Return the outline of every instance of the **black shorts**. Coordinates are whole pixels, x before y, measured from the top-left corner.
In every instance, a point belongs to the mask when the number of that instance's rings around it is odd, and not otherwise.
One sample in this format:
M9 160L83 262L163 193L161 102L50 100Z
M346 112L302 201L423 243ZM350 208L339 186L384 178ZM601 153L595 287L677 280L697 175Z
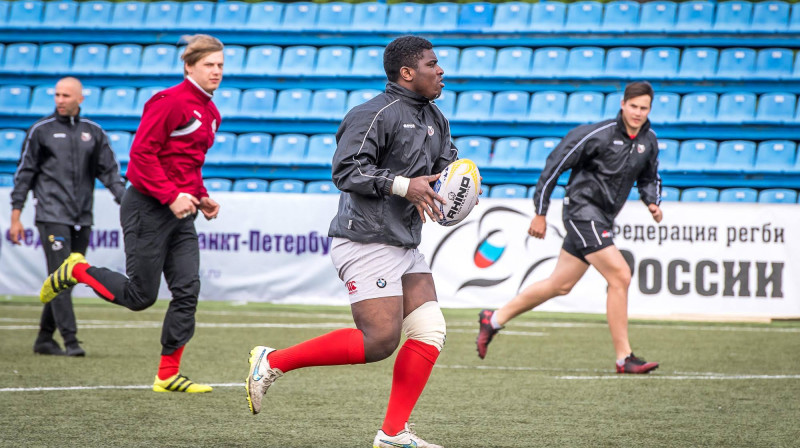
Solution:
M566 252L580 259L584 262L589 264L585 257L587 255L598 251L606 247L614 245L613 238L613 226L607 223L600 221L577 221L568 219L563 222L567 231L562 247Z

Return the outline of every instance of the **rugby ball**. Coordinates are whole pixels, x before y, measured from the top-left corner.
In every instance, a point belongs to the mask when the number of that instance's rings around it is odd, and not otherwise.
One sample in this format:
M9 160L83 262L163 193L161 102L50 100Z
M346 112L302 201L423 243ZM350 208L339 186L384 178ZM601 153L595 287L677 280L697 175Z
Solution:
M433 187L434 191L444 199L446 203L441 205L438 201L434 201L444 218L436 221L441 225L450 227L460 222L468 216L478 200L480 189L480 174L477 166L470 159L460 159L453 162L444 169Z

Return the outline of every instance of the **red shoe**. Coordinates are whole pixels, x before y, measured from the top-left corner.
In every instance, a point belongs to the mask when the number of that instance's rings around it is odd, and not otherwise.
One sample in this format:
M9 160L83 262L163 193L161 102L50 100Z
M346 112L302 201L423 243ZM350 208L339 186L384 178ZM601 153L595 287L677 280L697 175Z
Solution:
M627 357L625 359L623 365L616 364L617 373L646 374L653 370L657 369L660 365L656 362L646 362L644 359L637 357L632 353Z
M494 329L491 324L491 318L494 313L492 310L484 309L479 314L479 333L476 342L478 355L481 359L485 358L489 344L493 338L499 331L499 329Z

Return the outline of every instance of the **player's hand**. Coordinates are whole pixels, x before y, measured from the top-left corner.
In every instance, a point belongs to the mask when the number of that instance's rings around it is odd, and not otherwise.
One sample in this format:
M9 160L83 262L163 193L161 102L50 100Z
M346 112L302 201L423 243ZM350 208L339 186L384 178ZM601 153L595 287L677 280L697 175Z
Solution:
M207 220L211 220L216 218L219 212L220 206L218 203L209 197L205 197L200 200L199 208Z
M649 203L648 208L653 218L656 223L660 223L663 217L662 211L661 210L659 206L655 204L650 204Z
M423 176L410 179L409 186L405 198L411 202L416 208L419 213L423 223L426 222L425 214L427 213L430 218L434 220L442 220L443 216L436 205L434 201L438 201L443 204L447 203L439 195L434 192L430 185L438 179L441 173L433 175Z
M24 227L19 220L12 220L9 230L9 235L11 240L13 244L17 245L21 245L22 241L24 238L24 234L25 230Z
M197 207L200 202L197 198L190 194L186 193L179 193L178 197L169 206L169 208L178 219L183 219L197 212Z
M546 217L543 215L535 215L531 223L528 233L531 236L539 239L543 239L545 235L547 228Z

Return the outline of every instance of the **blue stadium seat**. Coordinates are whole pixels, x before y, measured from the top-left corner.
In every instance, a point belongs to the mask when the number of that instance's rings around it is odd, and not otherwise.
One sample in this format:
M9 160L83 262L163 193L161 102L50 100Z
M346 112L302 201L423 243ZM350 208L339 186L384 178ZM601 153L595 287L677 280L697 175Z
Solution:
M565 30L574 31L594 31L599 30L602 22L603 12L603 4L595 1L578 1L568 5L566 21L564 27Z
M279 92L277 98L276 106L274 111L275 115L293 117L305 116L308 114L311 101L311 91L304 89L287 89Z
M550 196L551 200L559 200L563 199L566 195L566 188L560 185L557 185L553 190ZM533 188L535 193L535 186L531 188ZM532 193L531 196L532 198Z
M272 140L272 135L261 133L247 133L245 134L240 134L236 140L235 157L236 162L243 163L267 163L270 155Z
M18 0L10 3L8 17L8 24L12 24L16 26L25 25L25 26L34 25L41 25L41 23L43 12L43 2L38 0Z
M557 91L540 91L533 94L528 117L536 121L547 122L562 121L566 109L567 97L566 93Z
M78 8L78 19L75 24L76 26L85 27L102 27L107 26L111 20L111 13L114 9L113 3L102 0L96 0L98 1L80 2Z
M615 118L619 112L621 108L621 102L624 96L624 92L614 92L607 95L606 96L604 104L604 108L603 119L608 119ZM649 119L653 122L652 111L649 115ZM655 107L655 99L652 105L652 107Z
M5 49L5 59L3 67L6 71L13 71L17 72L22 71L30 71L34 70L36 63L39 49L37 45L28 43L15 43L13 44L9 44Z
M679 121L684 122L703 123L715 121L717 113L717 94L713 93L702 93L697 93L687 94L682 98L680 112Z
M173 65L177 56L177 50L175 46L163 44L155 44L144 47L142 55L142 59L140 71L147 73L162 74L174 73ZM150 5L155 5L155 2Z
M455 117L464 120L475 120L487 118L490 110L493 96L491 92L485 91L466 91L459 94L456 102Z
M425 5L425 10L423 16L423 29L452 30L458 27L459 5L448 2L438 2Z
M7 0L0 0L0 23L4 23L7 21L9 13L9 1Z
M569 52L566 48L556 47L544 47L534 51L532 74L537 77L554 77L559 76L566 69Z
M230 191L232 187L232 181L228 179L218 178L204 178L204 184L208 192L219 192Z
M137 95L135 106L135 110L136 114L141 114L147 101L153 97L157 93L167 88L160 86L150 86L148 87L143 87L138 90ZM216 104L216 97L215 102Z
M516 121L523 120L528 114L529 93L522 91L503 91L495 94L493 98L493 104L491 114L491 118L495 120L512 121Z
M753 171L756 152L756 145L753 141L737 140L732 141L725 141L720 144L715 164L710 168L715 171L746 172Z
M39 49L39 60L36 71L38 72L63 73L69 70L71 66L73 49L72 45L63 43L51 43L42 45Z
M694 0L690 1L679 3L677 21L675 25L675 30L690 31L695 32L698 30L707 30L712 28L714 19L714 3L702 0Z
M495 65L496 53L495 49L488 47L468 47L461 50L461 58L459 66L459 76L488 76L493 74Z
M336 142L335 135L331 134L320 134L314 135L308 140L308 147L306 157L303 161L310 164L329 166L332 164L332 159L337 146Z
M175 1L166 1L165 0L148 3L147 8L142 26L148 28L158 28L163 29L175 26L178 21L181 4Z
M246 179L237 179L233 184L232 191L239 192L267 192L268 188L269 182L262 179L248 178Z
M750 203L757 202L758 192L751 188L727 188L719 191L719 202L743 202Z
M478 167L484 167L490 165L490 157L492 142L489 138L485 137L472 136L458 137L454 142L459 151L459 158L464 158L472 160Z
M79 3L74 1L50 1L44 4L44 14L42 20L42 25L46 27L58 27L67 26L75 24Z
M756 98L755 94L747 92L732 92L721 95L719 99L719 104L716 122L722 122L733 123L752 122L755 116L756 102Z
M649 118L653 123L670 123L678 121L678 116L680 101L680 96L674 93L669 93L663 92L661 93L657 93L653 99L651 110Z
M643 31L665 31L672 30L675 25L677 9L677 3L670 1L655 1L644 3L641 7L641 15L639 23L639 29Z
M557 138L550 138L546 137L544 138L531 139L528 151L528 157L526 162L526 166L532 168L543 169L545 165L546 160L549 155L556 147L561 140Z
M679 151L679 144L677 141L669 139L658 139L659 155L658 154L659 170L675 170L677 167Z
M109 143L114 153L115 157L120 164L128 164L130 157L130 148L133 140L131 133L123 131L110 131L107 132Z
M756 121L774 123L784 123L793 121L794 117L796 98L794 94L788 93L769 93L760 95L756 112Z
M716 72L716 67L718 54L718 50L711 48L688 48L683 51L679 71L679 76L683 77L700 78L709 78L714 76Z
M750 30L757 31L779 32L787 29L787 21L790 16L790 5L782 1L757 1L754 5Z
M237 45L225 45L223 52L224 56L224 70L225 74L239 74L243 72L247 50L245 47ZM182 66L182 60L180 65Z
M794 71L793 73L795 77L799 77L800 75L800 52L797 52L796 57L795 55ZM796 9L800 10L800 7ZM800 30L800 27L797 28ZM800 13L799 16L800 18Z
M136 89L128 87L109 87L103 90L100 107L100 112L107 115L120 116L133 115L135 111Z
M4 86L0 86L0 111L7 112L16 112L18 113L27 112L29 106L29 102L31 90L29 86L13 85L6 85Z
M605 5L605 12L603 16L602 29L609 31L630 31L638 28L640 7L639 3L629 0L611 1Z
M641 70L642 56L642 50L638 48L628 47L621 47L609 49L606 55L605 74L610 76L628 78L637 77Z
M435 104L446 118L450 118L454 115L456 100L457 96L455 92L443 90L440 95L435 101Z
M738 79L747 78L753 75L755 69L756 57L756 51L749 48L730 48L720 51L717 73L716 77L721 78Z
M82 93L84 97L84 101L81 105L81 115L91 114L99 110L100 106L100 102L102 93L98 87L84 85L83 88Z
M499 31L521 31L527 29L529 25L531 13L531 4L523 2L504 2L496 5L494 20L492 26L493 29Z
M315 65L317 48L310 46L293 46L284 48L280 69L279 71L284 74L291 74L295 75L312 73Z
M458 29L462 31L467 30L480 30L492 27L494 19L495 7L494 3L482 2L468 3L461 6L458 22Z
M275 180L270 183L269 188L269 193L303 193L305 188L304 183L299 180L284 179L282 180Z
M489 195L490 198L526 198L527 189L525 186L517 184L499 184L501 185L496 185L491 188Z
M495 76L501 77L506 76L530 77L531 73L531 67L533 55L533 50L525 47L506 47L497 52L497 57L495 67Z
M352 57L352 48L341 46L327 46L319 49L317 53L317 58L314 73L318 75L345 75L350 73L350 69Z
M322 180L320 181L312 181L307 183L305 189L305 194L338 194L340 193L333 182L328 180Z
M39 114L52 113L55 107L54 99L55 89L54 85L41 85L35 87L32 92L29 109L31 113Z
M641 75L648 78L670 78L675 76L678 72L680 56L680 49L669 47L653 47L644 51Z
M605 53L603 49L598 47L576 47L570 50L567 62L566 72L571 76L580 77L590 77L604 74L604 65Z
M716 188L702 187L695 187L684 189L681 194L680 202L717 202L719 196L719 192Z
M190 1L181 4L177 23L179 28L199 28L204 29L211 26L214 13L214 3L207 1ZM226 58L225 65L227 69L228 62Z
M460 49L455 47L448 47L444 46L442 47L435 47L435 53L438 60L438 64L444 71L445 75L451 76L457 73L459 64Z
M404 32L412 32L421 29L425 5L414 3L397 3L389 5L389 15L386 24L386 28L390 30L400 30Z
M231 115L238 115L240 108L241 91L237 88L224 87L216 90L213 101L219 112L224 117Z
M778 172L791 170L795 162L795 153L796 145L794 142L786 140L771 140L761 142L758 147L755 164L755 171L762 172Z
M661 201L678 201L680 197L680 189L673 187L662 187L661 192Z
M135 73L139 71L142 49L141 45L133 44L119 44L111 47L108 51L106 72L115 73Z
M214 16L213 24L215 28L221 28L232 29L241 28L245 26L247 22L248 13L250 12L248 3L237 1L224 1L226 2L217 3Z
M111 25L117 28L137 28L141 27L148 4L140 1L127 1L114 4L111 20Z
M351 73L355 75L374 76L385 76L383 61L383 54L384 48L376 46L369 46L365 47L360 47L355 50L353 58L353 63L351 69Z
M786 48L769 48L758 51L755 74L758 78L787 78L792 75L793 51Z
M350 3L338 2L333 2L329 3L324 3L320 5L315 29L337 30L350 28L353 17L353 7Z
M337 89L322 89L314 92L311 101L310 114L316 117L331 118L342 118L346 111L345 109L347 93L343 90Z
M360 3L355 5L353 15L352 28L359 30L380 30L385 27L388 9L388 6L384 3L370 2L368 3Z
M636 201L641 199L638 189L639 188L633 187L629 193L628 197L627 198L628 201Z
M717 149L717 142L710 140L695 139L683 141L680 146L680 152L676 169L688 171L702 171L711 168L716 161Z
M279 2L267 1L269 2L261 2L250 4L250 13L247 20L246 28L253 29L273 29L279 27L283 16L284 4Z
M235 160L234 152L237 139L237 135L226 132L217 132L214 137L214 143L212 146L207 152L205 160L207 164L229 164L234 162Z
M753 5L750 1L732 0L717 3L716 16L714 23L714 29L721 31L740 31L747 30L750 26Z
M275 106L276 92L271 89L249 89L242 92L239 114L248 117L263 117L273 115Z
M24 142L26 134L24 131L15 129L0 129L0 160L12 162L18 162L21 156L22 150L22 146Z
M531 10L530 29L536 31L557 31L563 29L566 17L566 4L559 2L543 1L532 5Z
M275 137L272 144L272 148L270 156L270 162L281 164L296 164L305 159L308 143L308 137L301 134L282 134Z
M566 112L564 119L570 122L576 122L585 123L598 121L602 118L604 101L604 95L597 92L574 92L568 96Z
M346 110L348 111L354 107L363 103L371 99L377 95L381 93L381 91L374 89L359 89L361 90L356 90L349 93L346 105ZM437 103L438 105L438 98Z
M82 72L97 73L105 71L108 46L101 44L84 44L76 47L74 52L72 66L73 70Z
M495 167L512 168L524 167L527 159L527 154L529 143L529 139L518 137L507 137L496 140L494 148L494 152L491 159L490 165Z
M244 73L249 74L273 74L279 71L282 52L281 47L270 45L251 46L248 51L244 68Z
M285 4L284 9L284 14L281 26L286 29L314 29L319 9L319 5L309 2L290 2Z
M758 193L758 203L770 203L793 204L797 202L797 198L798 196L797 191L789 189L780 189L777 188L773 189L767 189L763 190Z

